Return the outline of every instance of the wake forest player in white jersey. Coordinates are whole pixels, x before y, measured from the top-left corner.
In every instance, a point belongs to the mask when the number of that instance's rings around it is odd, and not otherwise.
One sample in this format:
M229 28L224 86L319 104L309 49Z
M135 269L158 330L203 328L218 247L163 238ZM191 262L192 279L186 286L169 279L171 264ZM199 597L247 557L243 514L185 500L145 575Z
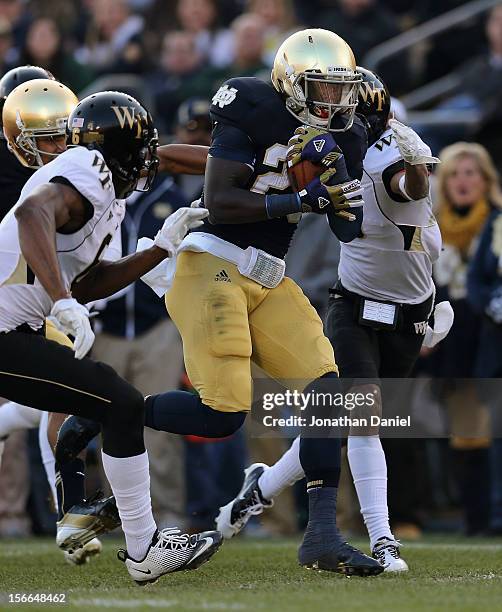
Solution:
M441 247L441 235L432 211L427 165L438 161L413 130L392 119L389 123L390 94L381 79L370 71L357 67L362 76L357 113L366 125L370 146L364 159L363 188L364 210L360 237L341 245L338 284L332 289L326 324L326 333L333 345L342 378L359 379L399 378L409 376L418 356L426 333L431 343L441 339L427 324L433 310L434 292L432 265L439 255ZM362 513L369 535L373 556L389 571L405 571L409 568L399 553L399 546L390 529L387 502L387 473L385 457L377 429L351 431L348 440L348 458ZM254 464L245 471L245 480L239 495L220 510L216 526L227 537L232 537L242 529L252 515L261 513L283 489L303 477L299 456L299 438L275 465ZM310 141L320 136L306 132L294 141L289 158L307 159L305 152ZM441 304L435 310L435 328L450 324L448 304ZM350 389L365 392L378 390L373 381L364 388Z
M146 175L144 190L149 188L158 166L156 132L150 115L135 99L118 92L105 92L87 97L75 107L69 118L68 133L72 147L41 168L28 180L17 203L0 224L0 396L39 409L78 414L101 423L103 438L103 465L116 499L128 550L120 555L132 577L139 583L154 581L163 574L182 569L194 569L207 560L219 547L221 539L217 531L189 536L174 529L158 532L152 515L149 488L148 460L143 441L144 401L142 395L107 366L84 357L94 340L84 303L107 296L133 282L175 251L187 229L199 225L206 211L182 209L167 219L150 249L114 262L103 262L104 253L117 238L124 211L123 199L135 189L142 170ZM75 351L47 340L42 332L45 320L50 313L64 330L75 338ZM22 155L37 157L43 155L32 135L24 133L16 143ZM66 117L53 117L45 135L50 138L66 121ZM21 128L28 119L19 107L13 112ZM35 80L23 85L28 91Z

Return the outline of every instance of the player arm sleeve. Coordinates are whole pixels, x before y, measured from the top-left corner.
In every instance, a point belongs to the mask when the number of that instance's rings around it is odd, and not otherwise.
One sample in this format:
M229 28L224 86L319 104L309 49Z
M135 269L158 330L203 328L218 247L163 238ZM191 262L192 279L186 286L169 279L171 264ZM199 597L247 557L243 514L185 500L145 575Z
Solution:
M352 221L349 220L337 215L335 210L328 210L327 217L330 228L335 235L341 242L347 243L357 238L362 236L363 207L351 208L349 213L355 215L356 219Z
M209 151L210 156L242 163L247 165L251 168L254 168L255 155L253 145L250 138L245 132L234 126L217 122L213 130L212 137L212 142Z
M401 159L393 163L383 170L382 175L382 179L384 187L390 199L396 202L401 202L403 203L411 201L413 199L410 197L406 198L404 194L398 194L393 191L391 186L391 182L394 176L398 173L405 171L405 167L404 160Z

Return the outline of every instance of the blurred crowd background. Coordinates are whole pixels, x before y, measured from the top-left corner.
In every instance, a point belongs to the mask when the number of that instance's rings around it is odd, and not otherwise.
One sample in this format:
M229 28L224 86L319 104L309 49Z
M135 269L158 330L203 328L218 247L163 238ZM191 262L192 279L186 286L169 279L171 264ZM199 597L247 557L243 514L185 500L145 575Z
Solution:
M392 523L397 537L418 539L423 532L442 531L485 536L502 535L502 443L495 434L502 431L497 401L477 392L476 379L502 377L502 196L499 185L502 154L502 3L483 0L0 0L0 75L15 66L29 63L44 67L81 96L104 89L124 89L142 101L153 113L163 141L208 145L210 138L209 103L222 81L232 76L256 76L268 80L275 50L287 35L305 26L330 28L350 42L358 63L381 74L396 99L399 118L413 126L443 160L434 178L435 208L445 247L434 272L439 298L451 300L456 321L447 339L436 350L425 351L417 368L416 398L405 397L425 419L432 406L439 406L452 435L440 439L384 440L389 466L389 497ZM263 438L244 430L226 440L183 439L150 430L146 438L151 460L153 504L160 524L198 530L211 525L218 508L239 491L243 468L251 461L275 462L288 440ZM108 363L146 394L191 385L184 374L181 341L160 300L141 282L99 306L93 357ZM54 522L35 432L22 432L9 436L0 474L0 537L54 533ZM314 214L302 220L288 260L288 269L322 315L327 303L327 288L335 282L338 251L336 240ZM134 250L138 236L153 236L170 212L200 196L203 177L158 176L152 192L129 197L123 232L124 255ZM302 485L282 495L272 511L247 529L256 535L291 535L301 528L306 518ZM340 525L357 534L363 529L349 475L345 469L340 498ZM97 442L88 454L88 493L106 485L98 462ZM308 262L318 261L316 272Z

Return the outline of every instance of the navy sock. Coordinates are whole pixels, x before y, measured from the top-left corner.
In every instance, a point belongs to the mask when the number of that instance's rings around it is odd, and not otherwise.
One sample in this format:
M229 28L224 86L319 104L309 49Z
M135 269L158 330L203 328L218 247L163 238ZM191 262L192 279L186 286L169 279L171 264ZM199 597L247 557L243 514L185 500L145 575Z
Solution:
M311 563L320 557L343 544L343 539L340 534L336 525L336 512L337 488L331 487L319 487L315 488L311 488L308 493L309 503L309 520L302 544L299 550L299 563L304 564Z
M214 410L203 403L198 395L185 391L171 391L161 394L148 396L145 401L145 425L153 429L184 435L195 435L208 438L229 436L239 429L245 420L246 412L225 412Z
M339 433L333 427L319 427L314 430L306 428L302 431L300 443L300 461L305 473L307 481L307 489L322 487L336 488L339 482L341 461L341 439ZM337 373L329 373L314 381L306 388L305 393L314 392L323 398L322 394L342 392ZM321 417L334 417L333 409L328 406L314 406L310 405L305 415L309 423L312 416Z
M76 458L64 464L56 463L56 489L58 501L58 520L62 519L64 514L74 505L83 502L85 495L85 464L82 459Z

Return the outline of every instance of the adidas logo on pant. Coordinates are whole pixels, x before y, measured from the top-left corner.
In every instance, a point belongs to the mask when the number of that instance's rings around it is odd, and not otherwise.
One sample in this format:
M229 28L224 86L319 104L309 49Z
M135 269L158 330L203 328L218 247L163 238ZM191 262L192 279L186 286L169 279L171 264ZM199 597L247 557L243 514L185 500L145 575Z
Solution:
M221 270L220 272L215 275L214 280L216 281L231 282L231 280L226 271L225 270Z

